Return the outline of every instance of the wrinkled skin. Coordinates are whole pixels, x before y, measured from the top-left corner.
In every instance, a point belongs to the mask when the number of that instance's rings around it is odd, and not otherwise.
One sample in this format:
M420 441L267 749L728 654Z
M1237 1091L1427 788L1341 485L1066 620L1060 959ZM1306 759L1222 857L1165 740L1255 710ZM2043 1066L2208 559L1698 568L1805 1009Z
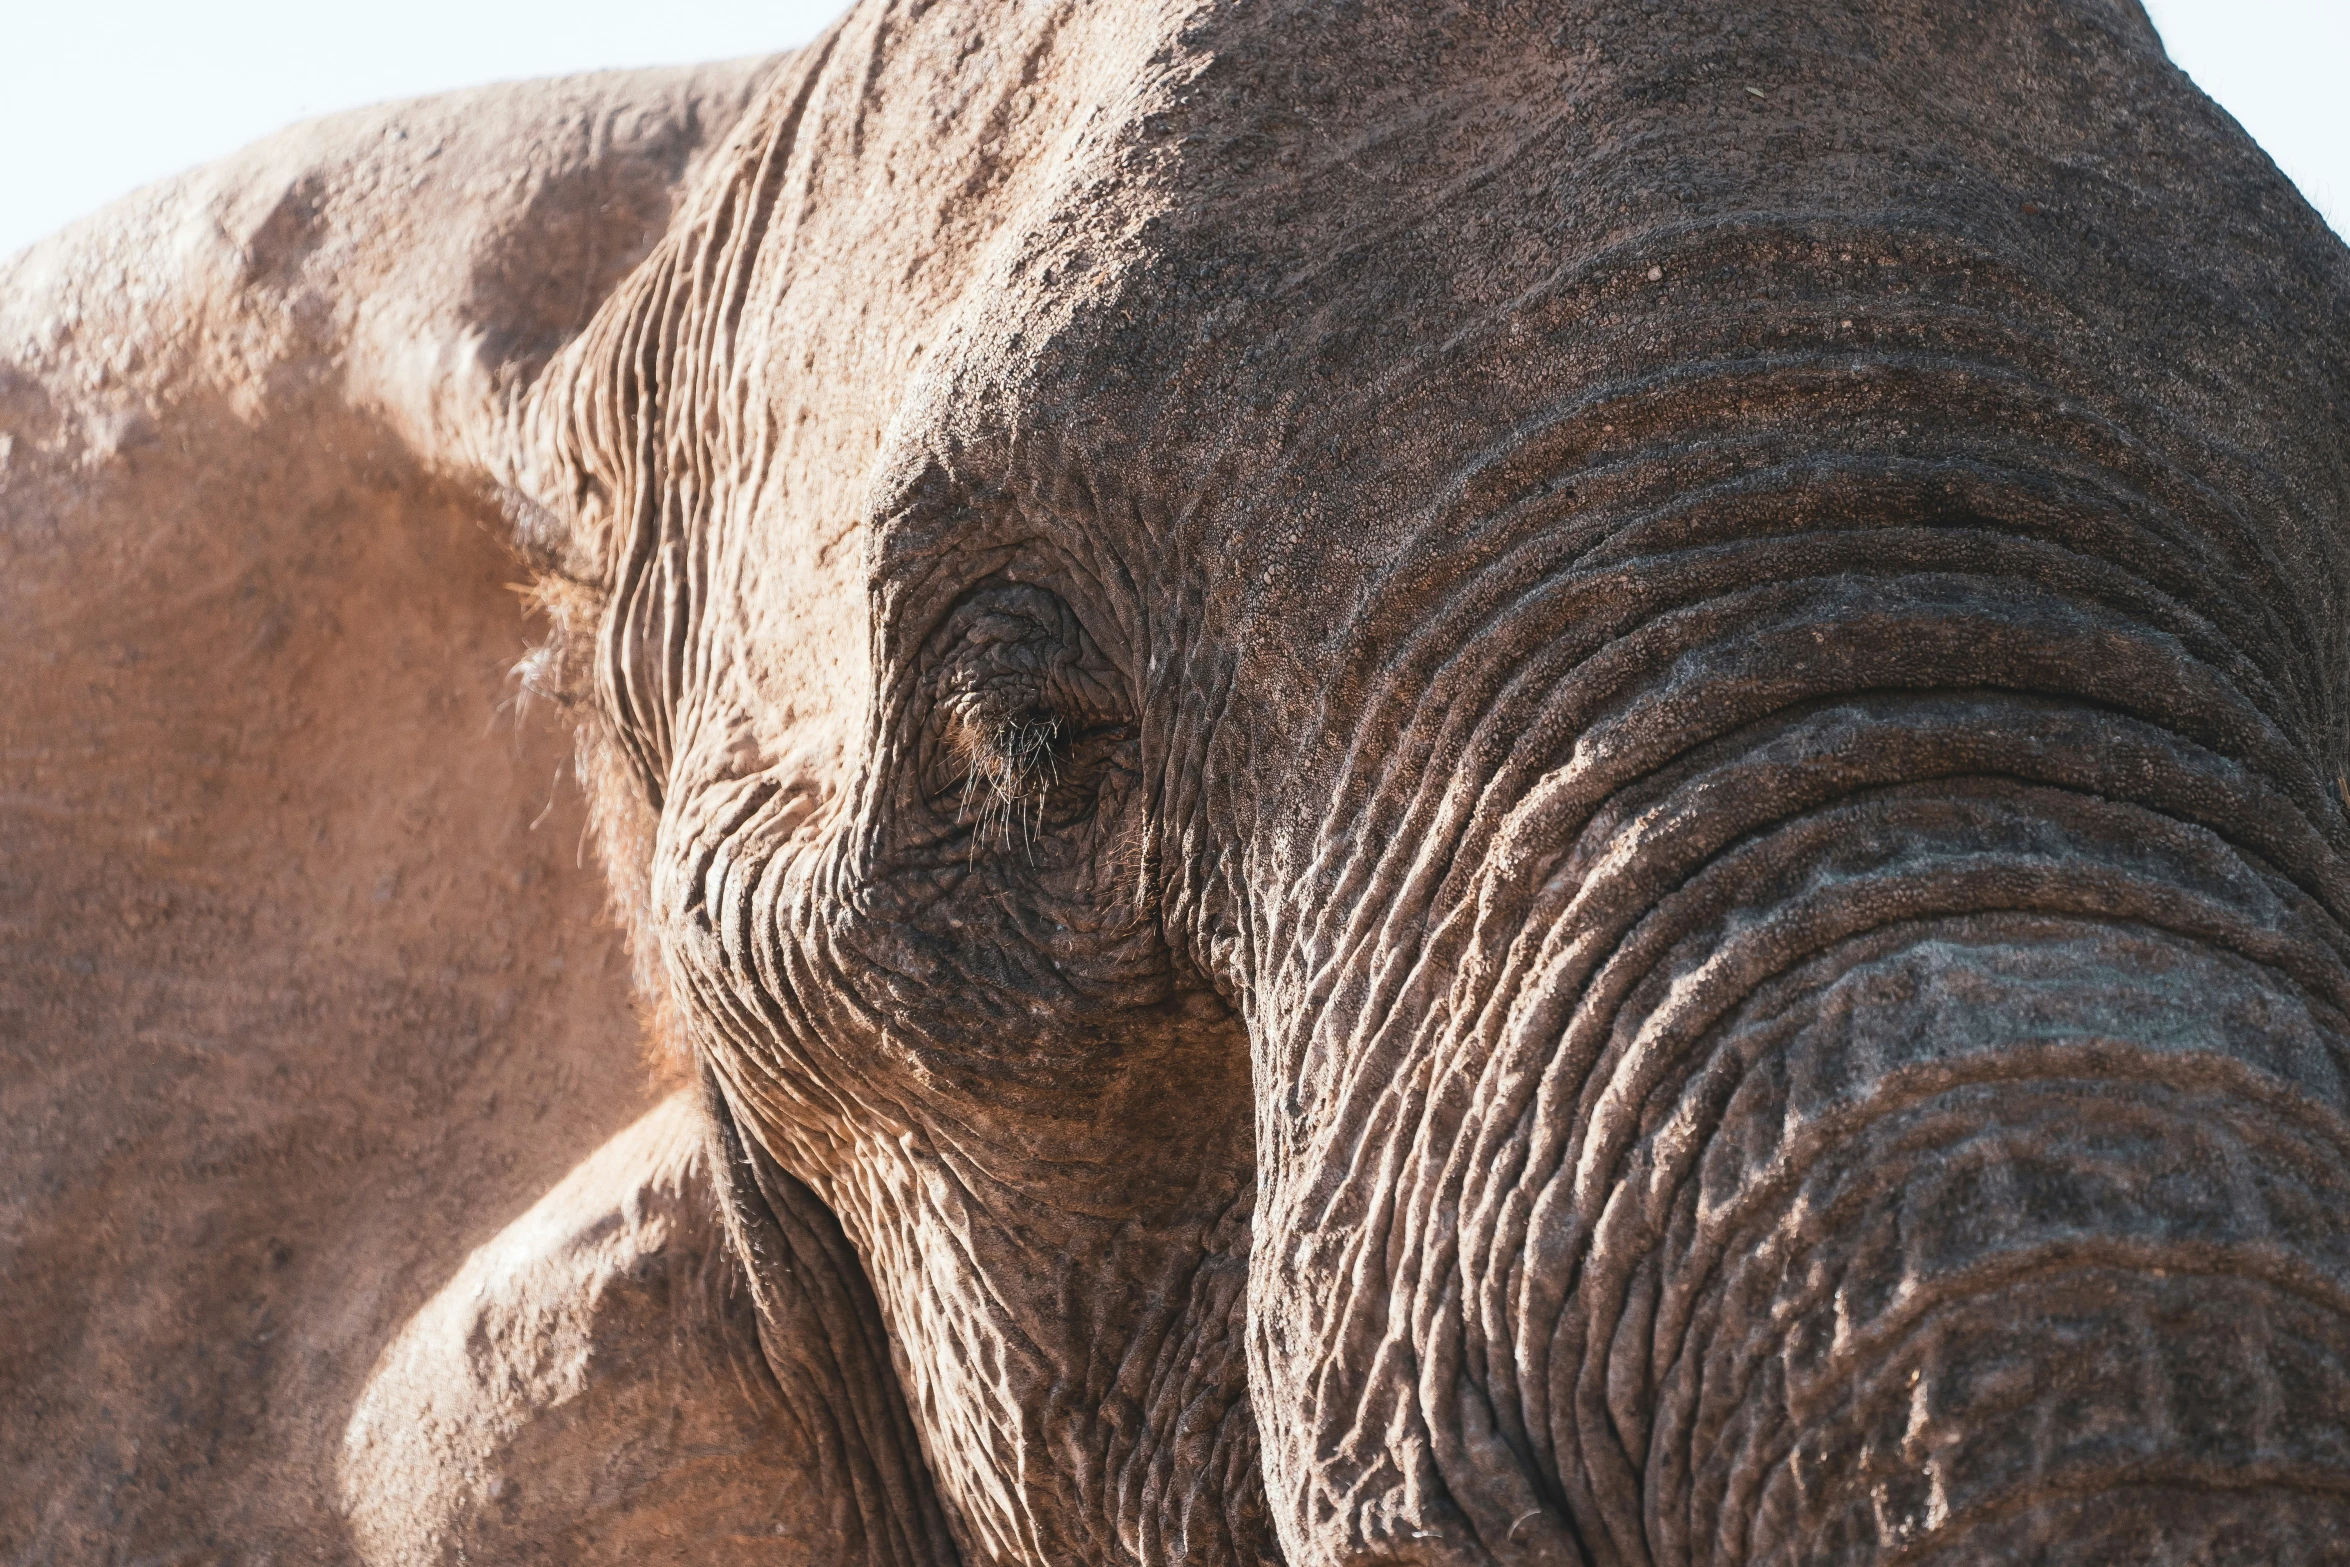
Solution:
M339 1328L342 1516L365 1556L428 1561L502 1500L470 1479L500 1442L551 1472L675 1396L631 1392L637 1374L789 1410L768 1441L604 1502L620 1528L658 1491L666 1542L767 1498L803 1561L1454 1563L2319 1562L2350 1555L2350 1087L2344 1080L2350 257L2122 3L1458 6L870 6L760 76L706 167L678 166L664 236L578 320L524 330L480 287L331 348L355 419L459 506L495 507L554 621L530 679L576 704L599 839L645 985L703 1097L627 1138L707 1129L693 1158L607 1149L462 1271L397 1275L418 1304ZM621 1345L593 1421L531 1346L599 1329L581 1211L686 1213L706 1191L749 1306L710 1296L670 1371ZM682 1445L638 1439L620 1469L673 1462Z

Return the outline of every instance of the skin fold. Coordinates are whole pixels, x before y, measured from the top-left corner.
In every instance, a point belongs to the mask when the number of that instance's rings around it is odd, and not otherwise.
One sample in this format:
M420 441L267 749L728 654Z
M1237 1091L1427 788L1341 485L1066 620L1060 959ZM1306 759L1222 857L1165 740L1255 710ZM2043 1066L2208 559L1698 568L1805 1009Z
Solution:
M1 1366L29 1481L0 1485L10 1560L91 1560L125 1538L336 1559L1403 1564L2326 1562L2350 1552L2350 1085L2346 1084L2350 255L2122 0L1677 4L939 4L865 4L795 55L696 75L605 77L370 113L147 197L5 274L9 635L70 665L8 706L13 958L6 1301L29 1332ZM518 679L554 721L490 733L500 570L540 616ZM586 803L553 856L527 822L567 729ZM630 1047L641 1011L682 1084L656 1108ZM177 925L162 949L115 909L154 887ZM529 968L555 948L598 955L594 987ZM335 1260L267 1273L290 1225ZM567 851L590 827L607 889Z

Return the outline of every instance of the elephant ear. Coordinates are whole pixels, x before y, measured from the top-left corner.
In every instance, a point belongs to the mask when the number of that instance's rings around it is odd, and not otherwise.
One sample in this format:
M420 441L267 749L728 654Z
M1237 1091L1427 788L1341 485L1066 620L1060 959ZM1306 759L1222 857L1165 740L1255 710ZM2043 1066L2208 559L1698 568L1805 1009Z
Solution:
M12 1559L407 1561L472 1559L921 1561L948 1555L856 1265L821 1209L769 1228L798 1296L746 1279L722 1241L741 1173L690 1092L663 1104L645 1066L626 953L587 855L563 715L517 713L512 669L528 643L497 483L528 386L657 242L697 170L789 60L504 87L336 117L142 194L0 266L0 1274L0 1535Z

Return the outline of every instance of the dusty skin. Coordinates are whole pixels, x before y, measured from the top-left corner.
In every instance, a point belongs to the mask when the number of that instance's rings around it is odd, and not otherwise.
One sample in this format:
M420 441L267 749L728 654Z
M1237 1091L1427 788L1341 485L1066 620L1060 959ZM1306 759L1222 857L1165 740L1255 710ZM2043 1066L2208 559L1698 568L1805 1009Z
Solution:
M770 60L497 88L324 120L128 200L0 269L0 1563L1419 1564L2257 1564L2350 1562L2350 256L2245 137L2174 70L2130 0L1069 4L862 4L808 49Z

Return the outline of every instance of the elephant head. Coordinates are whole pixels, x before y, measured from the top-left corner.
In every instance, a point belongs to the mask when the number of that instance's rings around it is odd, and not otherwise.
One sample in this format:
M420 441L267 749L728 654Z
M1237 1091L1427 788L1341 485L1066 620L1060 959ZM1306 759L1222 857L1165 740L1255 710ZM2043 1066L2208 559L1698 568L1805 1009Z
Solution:
M875 1562L1710 1563L2324 1560L2350 1525L2350 1083L2345 1083L2350 257L2245 138L2183 80L2130 0L1719 5L867 4L761 80L650 246L574 331L466 338L493 367L462 400L429 375L375 394L390 428L474 505L495 501L555 628L529 677L577 711L603 857L661 1032L699 1078L718 1198L770 1371Z

